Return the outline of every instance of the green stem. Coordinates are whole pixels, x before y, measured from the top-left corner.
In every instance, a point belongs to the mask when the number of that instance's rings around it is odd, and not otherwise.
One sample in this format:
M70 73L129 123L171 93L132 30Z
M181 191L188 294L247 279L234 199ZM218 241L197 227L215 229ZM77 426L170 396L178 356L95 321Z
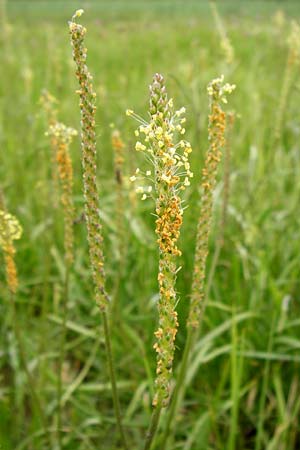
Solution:
M267 394L268 382L270 370L270 365L271 363L269 359L265 361L262 382L261 393L259 401L259 408L258 421L257 432L255 442L255 450L260 450L262 447L262 442L264 430L264 426L265 412L264 414L265 406L265 402ZM273 313L271 321L269 337L268 341L267 352L270 353L272 352L275 328L275 313Z
M190 354L193 346L194 338L194 330L189 327L188 329L186 342L185 344L184 351L181 364L179 370L179 372L174 391L172 396L170 408L167 417L164 433L162 439L160 443L160 450L164 450L166 447L170 433L174 417L178 409L178 400L183 396L185 388L185 383L187 368L188 363Z
M18 321L18 316L17 312L15 295L11 292L11 299L13 318L12 316L13 322L14 331L19 350L20 360L22 365L28 381L28 385L32 400L35 405L40 421L46 435L48 435L49 443L51 443L51 439L48 434L48 429L46 417L43 409L38 395L35 389L35 382L29 369L27 364L26 357L25 349L23 345L23 342Z
M231 364L231 377L230 375L231 383L231 410L230 425L228 443L227 450L235 450L236 446L236 441L238 429L238 417L239 403L240 381L240 365L238 364L237 355L238 348L237 347L238 344L237 327L235 319L236 312L234 307L232 313L231 340L232 344L231 353L230 360L231 358L230 366Z
M62 432L61 434L62 426L62 402L61 404L62 396L62 383L63 365L65 356L66 334L66 328L67 314L69 294L70 265L67 262L66 267L64 286L63 304L62 313L62 326L60 344L60 350L58 364L58 369L57 392L57 436L59 449L62 449Z
M158 427L160 416L162 409L162 405L157 405L159 406L156 406L152 413L151 419L148 430L146 435L146 439L145 443L144 450L150 450L153 441L156 435L158 428Z
M111 341L110 329L106 311L102 311L102 315L104 327L105 342L110 378L112 390L113 401L116 419L118 429L121 437L122 445L125 450L128 450L128 448L124 431L122 423L120 405L116 381L115 371L112 354Z
M277 116L275 122L273 141L274 145L276 145L279 143L282 136L282 127L285 114L286 113L287 103L289 95L292 78L292 71L291 64L287 61L284 75L283 80L280 97L279 104L277 111Z
M221 238L217 240L216 248L213 257L210 270L209 272L206 290L206 298L208 299L209 297L212 284L217 266L218 264L219 258L221 251L223 245L222 238Z

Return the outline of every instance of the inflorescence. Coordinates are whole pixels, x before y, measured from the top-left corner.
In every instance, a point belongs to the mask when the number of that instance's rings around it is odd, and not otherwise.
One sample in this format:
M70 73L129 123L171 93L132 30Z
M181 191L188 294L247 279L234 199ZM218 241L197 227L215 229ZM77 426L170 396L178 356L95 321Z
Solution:
M210 110L208 130L209 147L207 153L204 167L202 171L202 178L201 183L202 191L200 215L198 223L196 245L194 269L191 298L190 310L188 320L188 326L194 328L198 328L204 306L205 292L205 277L206 261L208 253L208 242L211 223L213 200L213 193L216 183L216 178L217 172L221 158L221 152L225 143L225 135L226 115L222 108L222 103L227 104L227 96L235 89L235 85L223 84L224 80L224 75L211 81L207 89L208 94L210 101Z
M105 281L104 262L102 228L99 219L99 208L98 203L99 199L96 181L96 129L95 118L96 108L95 104L96 94L93 88L91 75L86 64L87 53L87 49L84 44L84 39L86 32L86 28L74 21L83 14L83 10L77 10L69 23L69 29L71 37L71 44L73 48L73 58L77 66L76 74L79 84L78 94L80 99L81 121L81 136L83 179L85 203L85 216L87 227L89 247L89 251L95 290L96 301L102 311L106 310L109 300L108 294L105 289Z
M131 178L132 182L137 183L136 192L141 194L142 201L152 196L156 202L156 227L157 241L159 248L159 270L158 274L159 294L158 310L159 314L159 327L155 333L156 341L153 348L157 351L156 390L153 405L160 407L168 405L170 393L170 382L175 346L175 339L178 326L177 313L175 309L177 300L175 286L178 269L176 261L181 252L177 245L181 229L183 212L181 194L190 184L190 178L194 177L190 169L189 156L192 151L190 143L180 137L185 134L184 124L186 120L183 116L185 107L175 111L172 99L168 99L163 76L157 73L150 88L150 108L149 112L150 120L147 122L131 110L127 110L127 115L136 119L140 124L135 133L136 137L140 137L142 141L137 141L135 147L138 152L143 152L153 167L144 173L138 168ZM175 138L179 135L179 139Z
M3 210L0 210L0 247L3 249L5 262L7 283L10 291L14 294L16 293L18 287L18 283L17 270L15 262L15 255L16 251L14 246L13 241L21 238L22 232L22 228L17 218Z
M56 122L55 124L50 126L47 133L51 138L52 145L57 150L55 155L59 178L62 190L61 197L61 203L64 209L65 235L64 239L65 249L65 257L68 265L72 264L74 257L74 252L73 248L74 244L74 235L73 226L74 216L73 193L73 171L72 162L69 150L69 147L74 137L78 134L76 130L66 126L62 123Z

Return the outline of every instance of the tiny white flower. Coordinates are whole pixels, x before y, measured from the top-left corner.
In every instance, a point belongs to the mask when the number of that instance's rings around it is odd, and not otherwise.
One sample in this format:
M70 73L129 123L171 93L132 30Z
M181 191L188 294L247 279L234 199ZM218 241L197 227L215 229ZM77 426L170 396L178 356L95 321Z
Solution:
M74 17L80 17L84 12L84 10L82 9L80 9L76 11L74 15Z
M136 151L142 151L146 149L146 146L141 143L142 142L137 141L135 147Z

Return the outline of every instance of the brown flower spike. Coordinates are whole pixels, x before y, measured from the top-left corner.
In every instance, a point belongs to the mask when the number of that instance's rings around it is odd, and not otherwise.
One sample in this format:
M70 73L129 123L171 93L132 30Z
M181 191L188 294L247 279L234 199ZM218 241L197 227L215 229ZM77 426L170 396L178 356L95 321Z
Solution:
M76 74L79 84L79 89L77 92L80 98L81 122L82 162L85 205L85 215L87 227L89 247L89 251L95 289L95 293L96 301L102 311L106 310L109 300L105 287L104 258L102 249L103 245L102 229L99 218L98 195L98 191L96 181L96 141L95 118L96 108L95 104L96 94L93 89L92 81L92 77L88 70L86 63L87 50L84 44L84 39L86 32L86 28L75 22L76 18L81 16L84 10L77 10L69 24L69 28L73 50L73 58L77 66Z

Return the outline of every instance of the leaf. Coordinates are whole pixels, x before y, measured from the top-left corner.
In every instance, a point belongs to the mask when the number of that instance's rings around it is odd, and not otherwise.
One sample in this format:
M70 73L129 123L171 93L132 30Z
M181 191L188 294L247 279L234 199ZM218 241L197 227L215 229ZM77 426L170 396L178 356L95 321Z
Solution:
M98 337L98 333L87 328L72 321L68 320L66 323L66 327L71 330L77 332L77 333L90 338L95 339ZM62 325L63 323L63 319L53 314L48 314L48 319L56 323ZM104 339L102 337L102 339L104 343Z

